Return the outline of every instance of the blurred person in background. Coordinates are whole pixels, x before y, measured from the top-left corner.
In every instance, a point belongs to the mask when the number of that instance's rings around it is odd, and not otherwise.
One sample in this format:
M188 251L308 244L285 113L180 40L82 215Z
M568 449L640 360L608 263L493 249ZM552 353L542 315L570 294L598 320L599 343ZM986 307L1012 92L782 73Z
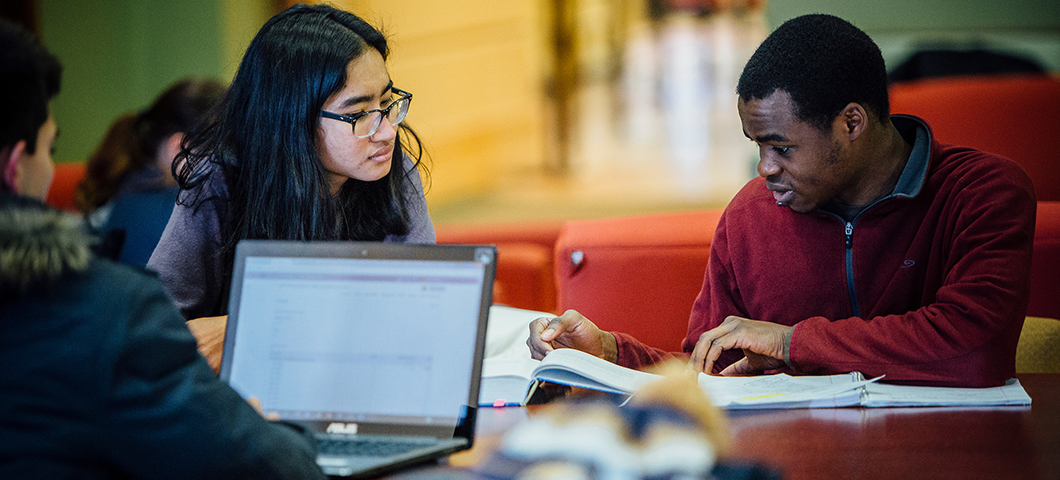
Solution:
M179 81L167 89L146 109L121 116L109 128L103 140L87 162L85 177L79 185L76 194L77 207L85 214L90 224L106 238L104 244L120 262L144 266L160 238L174 206L178 189L172 168L186 133L203 118L224 92L224 86L215 80L194 78Z

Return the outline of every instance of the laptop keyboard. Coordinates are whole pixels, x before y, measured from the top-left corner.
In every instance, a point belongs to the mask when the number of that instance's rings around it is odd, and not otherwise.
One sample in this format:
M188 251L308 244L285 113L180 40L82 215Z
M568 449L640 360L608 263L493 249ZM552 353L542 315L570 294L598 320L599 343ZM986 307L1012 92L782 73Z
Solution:
M378 440L372 441L344 439L320 439L317 446L319 454L330 455L352 455L370 457L395 456L410 451L423 448L429 445L422 442L390 441Z

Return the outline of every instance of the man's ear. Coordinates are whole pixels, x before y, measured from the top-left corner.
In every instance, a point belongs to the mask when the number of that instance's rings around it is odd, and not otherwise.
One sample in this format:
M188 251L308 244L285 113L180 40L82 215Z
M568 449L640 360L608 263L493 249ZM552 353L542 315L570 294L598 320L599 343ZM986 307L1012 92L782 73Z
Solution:
M860 104L851 102L840 112L839 119L843 122L844 132L849 141L853 141L861 135L865 130L868 117L866 110Z
M0 159L3 163L3 182L9 186L14 193L21 193L18 182L20 173L19 168L19 163L25 151L27 144L25 140L20 140L12 146L0 151Z

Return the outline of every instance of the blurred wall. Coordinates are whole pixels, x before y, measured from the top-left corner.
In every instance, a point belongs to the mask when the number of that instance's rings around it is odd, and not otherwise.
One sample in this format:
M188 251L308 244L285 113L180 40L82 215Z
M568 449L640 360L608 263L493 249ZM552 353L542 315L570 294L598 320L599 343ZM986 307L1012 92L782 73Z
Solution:
M111 122L124 112L143 108L171 83L188 76L208 76L228 82L253 34L274 11L273 2L245 0L40 0L37 4L42 41L58 56L64 67L62 89L52 106L61 134L57 137L55 159L60 162L82 161L91 153Z
M983 47L1027 57L1038 61L1049 71L1060 72L1060 0L1023 0L1017 1L969 0L773 0L767 3L766 16L771 29L793 17L809 13L829 13L848 20L869 34L879 45L889 68L894 67L918 49L941 47L962 48Z
M336 5L362 16L388 33L393 47L389 67L396 84L416 95L408 121L421 135L429 152L432 183L428 198L432 207L488 193L498 177L513 178L550 167L564 152L556 149L556 139L566 129L561 123L579 115L577 109L557 110L553 100L588 80L606 78L617 68L601 58L622 52L624 38L609 36L636 19L646 0L333 0ZM141 108L170 83L189 75L214 76L228 82L252 36L268 18L291 2L281 0L36 0L42 39L65 64L63 90L52 106L61 128L55 157L59 161L84 161L111 121L123 112ZM1053 71L1060 71L1060 2L1049 0L1002 2L983 0L773 0L765 5L770 26L799 14L820 11L842 15L867 31L879 43L890 66L918 47L933 42L987 42L1032 55ZM564 19L570 31L555 29ZM567 51L566 59L552 55L557 51ZM573 73L561 74L567 66Z
M392 52L387 65L395 85L414 94L407 123L415 129L424 142L431 159L428 165L431 179L428 200L432 206L465 198L487 190L497 176L538 168L543 162L545 143L545 100L543 84L547 69L548 49L545 23L550 2L539 0L458 0L436 1L408 0L336 0L333 4L359 15L388 35Z
M428 197L432 204L456 200L486 190L497 175L539 168L544 160L546 126L544 80L550 62L546 21L553 3L545 0L452 0L441 2L414 0L336 0L332 4L360 15L389 35L393 52L388 65L396 85L415 94L409 120L427 146L432 182ZM253 35L268 18L292 2L272 0L38 0L42 39L60 58L65 67L62 92L52 106L62 132L56 144L56 161L82 161L90 154L112 120L126 111L142 108L172 82L190 75L212 76L228 83Z

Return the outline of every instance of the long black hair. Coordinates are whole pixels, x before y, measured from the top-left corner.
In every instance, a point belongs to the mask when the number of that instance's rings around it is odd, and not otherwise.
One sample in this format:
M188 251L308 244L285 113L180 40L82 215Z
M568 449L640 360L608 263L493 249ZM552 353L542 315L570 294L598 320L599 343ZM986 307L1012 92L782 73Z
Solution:
M382 240L390 235L402 236L409 233L406 195L417 168L407 169L402 158L409 157L418 168L423 148L417 136L403 124L398 128L398 138L390 171L378 181L347 180L336 197L331 194L318 148L318 124L320 112L327 99L344 87L348 64L372 47L386 59L389 53L385 36L358 16L324 5L296 5L271 18L252 40L229 88L208 121L189 134L172 169L183 191L177 203L195 208L205 201L214 201L221 218L222 252L229 259L240 239L323 240ZM223 173L229 196L223 199L203 197L200 187L210 174Z

